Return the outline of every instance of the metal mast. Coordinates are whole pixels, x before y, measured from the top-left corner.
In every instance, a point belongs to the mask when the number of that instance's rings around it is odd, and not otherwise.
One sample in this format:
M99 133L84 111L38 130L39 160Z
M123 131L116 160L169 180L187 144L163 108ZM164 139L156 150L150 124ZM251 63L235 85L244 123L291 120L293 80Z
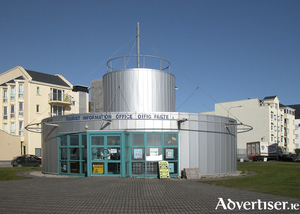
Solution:
M137 22L137 36L136 34L137 40L137 68L140 68L140 37L139 26L139 22Z

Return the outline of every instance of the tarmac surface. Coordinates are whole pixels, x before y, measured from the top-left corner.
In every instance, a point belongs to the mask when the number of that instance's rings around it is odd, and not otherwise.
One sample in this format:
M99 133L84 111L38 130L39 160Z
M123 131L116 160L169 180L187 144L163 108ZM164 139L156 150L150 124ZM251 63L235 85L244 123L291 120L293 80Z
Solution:
M131 178L109 177L68 177L64 176L43 174L40 172L22 172L22 175L32 177L32 179L5 181L0 181L0 214L11 213L88 213L258 213L299 213L300 205L300 200L268 194L247 191L215 186L197 182L197 180L175 179L147 179ZM282 206L274 206L278 201Z

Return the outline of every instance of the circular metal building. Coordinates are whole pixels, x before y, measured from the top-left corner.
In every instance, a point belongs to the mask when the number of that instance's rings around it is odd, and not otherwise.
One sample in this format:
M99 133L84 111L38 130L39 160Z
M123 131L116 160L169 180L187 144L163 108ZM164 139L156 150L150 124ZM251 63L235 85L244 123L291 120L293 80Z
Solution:
M158 162L167 160L170 177L180 177L183 169L194 168L199 169L200 175L210 175L231 173L237 171L237 143L236 138L237 132L236 121L231 118L211 115L175 112L175 76L169 72L170 63L166 60L160 58L140 55L138 47L136 56L126 56L113 59L107 63L108 72L103 76L103 92L104 96L103 107L104 111L91 113L68 115L47 118L42 121L42 154L43 160L42 171L46 173L77 176L96 176L147 177L158 177ZM146 64L147 58L157 60L158 64L157 68L149 68ZM124 66L120 69L115 69L112 65L115 60L120 60L124 62ZM127 59L133 57L137 59L136 67L128 67ZM139 29L137 39L139 38Z

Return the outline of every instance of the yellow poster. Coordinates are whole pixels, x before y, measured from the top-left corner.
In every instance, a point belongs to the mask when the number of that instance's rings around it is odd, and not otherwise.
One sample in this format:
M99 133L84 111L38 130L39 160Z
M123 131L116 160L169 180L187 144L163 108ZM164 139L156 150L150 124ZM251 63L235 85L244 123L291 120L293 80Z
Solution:
M94 163L93 166L93 174L104 174L104 163Z
M159 178L162 179L166 179L170 178L169 173L168 162L166 161L160 161L158 162L159 166Z

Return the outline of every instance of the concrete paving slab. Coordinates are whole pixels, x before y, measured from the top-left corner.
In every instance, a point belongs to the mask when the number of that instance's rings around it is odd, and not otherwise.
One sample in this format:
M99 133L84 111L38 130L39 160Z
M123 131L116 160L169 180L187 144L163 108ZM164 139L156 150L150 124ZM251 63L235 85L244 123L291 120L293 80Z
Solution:
M0 213L90 213L246 213L258 213L299 213L299 210L293 210L295 203L299 208L300 200L260 193L233 189L209 185L197 182L196 180L174 179L144 179L112 177L66 177L57 175L49 176L44 176L38 175L32 172L24 172L23 175L32 177L32 179L5 181L0 181ZM277 202L286 202L285 211L282 205L278 211L273 207L273 209L268 209L272 201L273 206ZM246 211L249 207L245 202L250 202L250 209ZM262 202L266 202L265 210ZM259 201L262 207L257 207ZM255 204L256 203L252 210L251 204ZM226 207L222 205L222 199ZM63 179L56 179L63 177Z

